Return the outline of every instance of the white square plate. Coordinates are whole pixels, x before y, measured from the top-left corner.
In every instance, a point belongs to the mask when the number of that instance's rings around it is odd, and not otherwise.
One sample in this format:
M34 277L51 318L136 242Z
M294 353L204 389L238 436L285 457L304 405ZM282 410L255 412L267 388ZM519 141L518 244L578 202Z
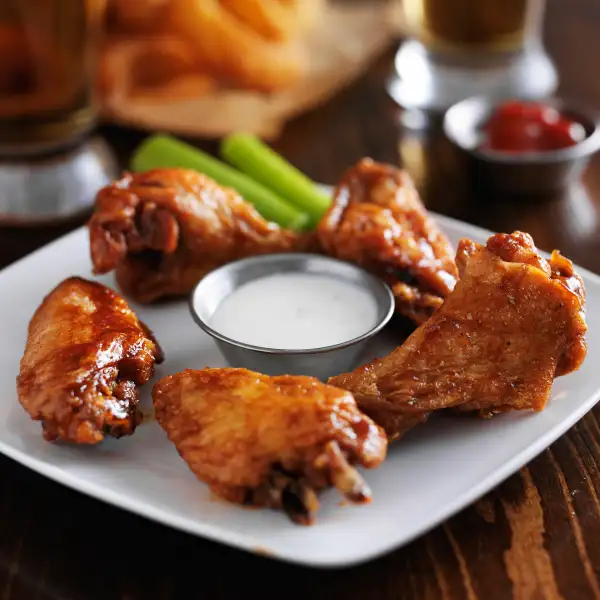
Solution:
M249 510L214 500L204 484L195 479L155 421L144 422L132 437L106 441L97 447L70 447L43 442L40 425L31 421L16 400L15 383L29 320L45 294L67 276L75 274L91 278L87 232L81 228L0 272L0 386L5 392L0 403L0 451L35 471L82 492L167 525L237 547L280 559L315 566L345 566L364 562L408 542L480 497L546 448L594 406L600 395L600 382L596 365L600 341L600 277L579 268L588 293L589 352L583 366L575 373L556 380L547 410L539 414L508 414L488 420L461 418L438 418L422 426L391 447L386 461L378 470L364 472L375 499L367 506L342 505L335 490L326 492L314 527L292 525L282 513L268 510ZM224 365L214 343L192 321L185 301L159 307L132 306L153 330L166 352L166 361L157 370L156 378L185 369ZM487 231L443 217L437 219L454 244L463 236L482 242L490 235ZM142 388L142 409L149 412L151 383ZM111 276L99 279L114 287ZM381 344L376 350L379 354L389 350Z

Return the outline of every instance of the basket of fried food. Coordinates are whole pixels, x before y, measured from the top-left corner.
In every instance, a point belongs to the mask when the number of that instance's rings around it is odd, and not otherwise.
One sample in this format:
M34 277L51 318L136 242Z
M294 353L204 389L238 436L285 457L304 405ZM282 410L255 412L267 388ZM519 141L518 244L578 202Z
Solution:
M388 1L363 4L328 2L324 0L107 0L106 33L100 58L99 87L103 116L110 121L193 136L217 137L242 129L267 138L276 135L287 120L327 99L361 72L379 51L385 48L398 32Z

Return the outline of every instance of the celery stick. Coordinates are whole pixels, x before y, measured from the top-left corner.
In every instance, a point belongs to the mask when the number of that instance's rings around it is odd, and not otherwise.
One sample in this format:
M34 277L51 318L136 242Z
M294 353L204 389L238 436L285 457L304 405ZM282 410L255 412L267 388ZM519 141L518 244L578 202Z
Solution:
M131 161L132 171L145 171L156 168L189 168L205 174L224 186L232 187L246 200L254 205L258 212L266 219L274 222L283 227L298 230L306 228L309 219L308 215L302 212L281 198L275 193L234 168L192 146L170 136L159 134L148 137L136 150Z
M315 226L329 207L331 200L329 196L318 189L314 182L273 150L251 134L239 133L230 135L221 142L220 153L223 158L254 179L272 190L309 215L311 228Z

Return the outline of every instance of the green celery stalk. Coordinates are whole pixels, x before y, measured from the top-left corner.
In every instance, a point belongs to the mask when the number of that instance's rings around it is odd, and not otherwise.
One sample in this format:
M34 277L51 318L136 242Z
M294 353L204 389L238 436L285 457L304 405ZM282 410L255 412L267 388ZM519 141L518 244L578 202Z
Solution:
M233 188L246 200L251 203L264 218L286 228L297 230L305 229L309 221L308 215L300 211L268 188L232 167L202 151L173 137L161 134L149 136L136 150L131 161L131 169L137 172L150 170L156 168L186 168L198 171L212 178L219 184Z
M319 190L315 183L254 135L243 133L236 133L228 136L222 141L220 148L221 156L240 170L280 195L299 209L308 214L310 227L315 227L329 207L332 199L326 194Z

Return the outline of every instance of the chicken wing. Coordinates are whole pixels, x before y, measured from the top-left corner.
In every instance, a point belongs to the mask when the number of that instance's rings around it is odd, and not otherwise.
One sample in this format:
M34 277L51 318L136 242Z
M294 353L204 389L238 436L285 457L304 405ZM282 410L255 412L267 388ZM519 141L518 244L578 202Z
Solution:
M547 402L554 378L575 371L586 357L585 289L570 261L555 251L549 261L540 256L528 233L494 234L483 247L468 240L461 240L457 253L460 279L439 310L391 354L353 372L331 378L329 383L353 392L359 407L384 428L391 440L400 437L404 431L424 420L434 411L447 408L473 412L483 417L510 410L542 410Z
M161 349L150 332L121 297L103 285L76 277L71 277L62 282L44 299L30 322L27 341L17 380L17 389L20 403L33 419L41 421L44 437L48 440L60 439L82 444L97 444L107 434L117 437L132 434L140 419L137 387L152 378L155 363L163 361Z
M418 323L423 322L437 310L456 283L457 273L452 249L449 241L426 211L408 174L390 165L377 163L369 159L363 159L345 173L335 190L332 205L319 224L318 231L319 240L328 254L357 264L377 274L391 285L394 292L398 312Z
M263 219L256 210L233 190L221 187L212 180L194 171L181 169L156 169L145 173L131 174L101 190L97 195L95 212L89 222L91 256L95 274L103 274L115 269L118 283L123 292L141 303L148 303L164 297L186 295L201 278L216 267L240 258L257 254L291 251L298 244L302 250L302 238Z
M352 465L357 463L370 469L378 466L385 458L387 441L381 429L359 411L351 394L306 376L267 376L244 369L216 368L193 371L189 370L161 379L152 389L157 420L197 478L208 484L215 494L231 502L282 509L298 524L311 524L319 504L315 492L330 485L336 486L350 502L362 503L370 500L370 490Z

